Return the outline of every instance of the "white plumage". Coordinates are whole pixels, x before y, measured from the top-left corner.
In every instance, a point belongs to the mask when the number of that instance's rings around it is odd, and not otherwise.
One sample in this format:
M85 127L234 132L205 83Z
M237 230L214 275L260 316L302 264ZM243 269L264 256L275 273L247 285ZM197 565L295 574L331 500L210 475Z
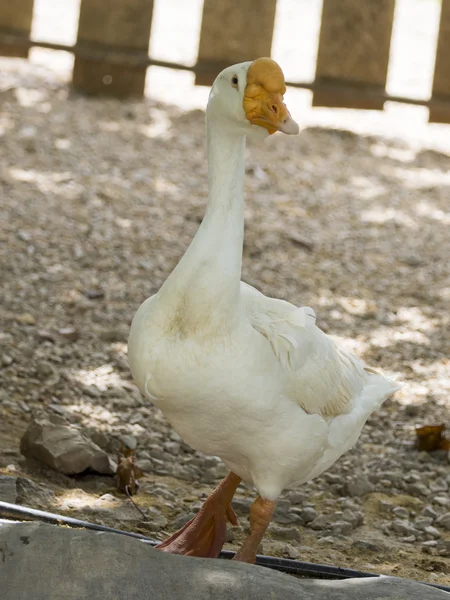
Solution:
M317 328L314 310L307 307L298 308L281 300L268 298L252 287L240 282L243 236L243 189L245 136L264 137L268 133L261 126L249 123L243 108L245 85L236 86L234 78L245 83L250 62L225 69L212 87L207 113L209 176L209 202L205 217L189 249L157 294L142 304L133 320L129 342L129 360L133 375L143 394L160 407L174 428L188 444L204 453L219 456L231 470L246 481L254 484L263 498L274 500L286 486L299 484L315 477L329 467L356 442L367 417L401 386L367 367L353 355L338 348L331 338ZM296 129L285 120L285 131Z

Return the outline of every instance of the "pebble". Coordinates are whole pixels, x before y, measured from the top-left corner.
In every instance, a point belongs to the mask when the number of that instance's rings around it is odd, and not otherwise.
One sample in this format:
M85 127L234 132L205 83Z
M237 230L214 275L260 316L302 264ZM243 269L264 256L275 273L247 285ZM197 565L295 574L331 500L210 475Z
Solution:
M347 535L351 533L353 529L352 523L351 523L347 521L337 521L331 525L333 532L338 534Z
M424 517L429 517L433 520L435 520L436 519L438 515L434 509L429 505L427 505L421 510L420 515Z
M172 528L175 532L176 531L182 528L185 524L196 516L196 513L192 512L188 512L190 513L184 513L178 516L172 523Z
M394 520L392 523L392 527L393 531L400 534L405 536L416 535L416 531L414 527L407 521L399 520Z
M334 537L330 536L326 536L318 539L318 543L322 545L329 544L335 544L336 540Z
M7 367L11 365L12 364L14 360L11 356L7 354L3 354L1 357L1 364L3 367Z
M441 506L446 507L450 506L450 498L446 496L435 496L433 499L433 503L435 503Z
M300 553L298 549L292 545L288 543L284 546L283 552L283 556L285 556L291 559L296 559L300 557Z
M342 513L341 517L343 521L347 521L353 525L353 527L356 527L363 524L364 518L363 514L359 511L353 511L349 509L345 509Z
M437 553L440 556L446 557L450 557L450 540L441 540L436 547Z
M269 526L268 530L271 534L274 537L286 540L300 541L301 537L300 533L298 529L293 527L288 528L282 527L273 523L272 522Z
M358 475L360 476L355 477L352 481L347 484L348 493L353 497L357 497L366 495L374 491L374 485L369 481L367 477L363 475Z
M302 509L300 516L302 520L305 524L307 524L315 520L318 516L318 514L314 508L310 507L307 507Z
M289 492L286 496L290 503L294 505L302 504L306 499L306 495L304 493L297 491L292 491L294 492Z
M367 551L377 552L385 549L385 545L382 542L365 540L355 540L352 544L352 546L360 550Z
M145 473L151 473L153 470L153 464L151 460L147 459L140 459L136 460L136 466L140 469Z
M409 494L416 497L426 496L430 494L430 490L425 484L417 482L413 482L415 483L408 483L405 487L405 491Z
M450 530L450 512L448 512L443 515L437 519L436 523L441 527L442 527L447 530Z
M309 525L311 528L315 530L328 529L330 528L331 524L329 516L322 515L317 517L314 521L310 522Z
M429 517L423 517L416 519L413 526L420 530L424 530L432 524L433 520Z
M133 450L135 450L137 446L137 441L135 437L131 435L122 435L120 438L121 442L122 442L126 449Z
M392 511L392 512L396 517L400 519L407 520L409 517L409 511L402 507L395 507Z
M439 538L441 537L441 533L438 530L438 529L432 526L429 526L424 529L424 530L427 535L434 539Z

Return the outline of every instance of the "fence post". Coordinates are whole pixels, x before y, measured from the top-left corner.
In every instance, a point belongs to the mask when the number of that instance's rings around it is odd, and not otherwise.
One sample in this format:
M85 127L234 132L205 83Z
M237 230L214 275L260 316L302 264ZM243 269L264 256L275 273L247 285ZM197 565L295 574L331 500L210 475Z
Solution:
M33 0L3 0L0 4L0 33L20 35L29 38L31 32L31 28L33 15ZM3 56L27 58L29 50L25 47L18 45L0 44L0 55Z
M232 64L252 60L264 56L270 56L275 18L276 0L204 0L203 12L197 65L198 69L195 81L196 85L211 85L219 72Z
M434 75L432 94L433 99L445 101L450 103L450 0L442 0L440 23ZM430 109L429 121L439 123L450 123L450 104L445 107L434 107Z
M316 81L330 86L336 86L335 90L315 92L313 96L313 106L321 106L372 109L383 109L384 100L353 98L348 92L344 95L339 93L339 86L369 87L375 91L384 91L386 84L395 0L323 0L323 6L316 71Z
M81 0L77 47L109 51L120 50L140 52L147 58L154 0ZM73 88L88 94L102 94L120 97L143 95L145 86L146 66L121 65L110 62L76 56L73 73Z

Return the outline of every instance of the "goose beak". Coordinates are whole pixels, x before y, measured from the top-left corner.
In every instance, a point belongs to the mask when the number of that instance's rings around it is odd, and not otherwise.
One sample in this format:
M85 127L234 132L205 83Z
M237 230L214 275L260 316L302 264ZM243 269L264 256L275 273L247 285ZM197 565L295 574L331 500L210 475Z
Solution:
M261 58L252 62L247 72L247 83L244 94L243 105L247 120L252 124L264 127L271 134L278 131L288 134L298 134L299 126L292 118L283 100L286 89L283 72L277 63L269 58Z

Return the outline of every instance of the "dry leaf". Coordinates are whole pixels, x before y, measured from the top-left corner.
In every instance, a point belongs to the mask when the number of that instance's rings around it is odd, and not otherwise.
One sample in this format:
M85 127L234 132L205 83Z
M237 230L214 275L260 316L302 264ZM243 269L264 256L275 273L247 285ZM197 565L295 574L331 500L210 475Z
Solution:
M419 427L416 426L417 448L421 451L427 451L429 452L439 450L450 450L450 441L444 437L445 424L441 424L439 425L427 425Z

